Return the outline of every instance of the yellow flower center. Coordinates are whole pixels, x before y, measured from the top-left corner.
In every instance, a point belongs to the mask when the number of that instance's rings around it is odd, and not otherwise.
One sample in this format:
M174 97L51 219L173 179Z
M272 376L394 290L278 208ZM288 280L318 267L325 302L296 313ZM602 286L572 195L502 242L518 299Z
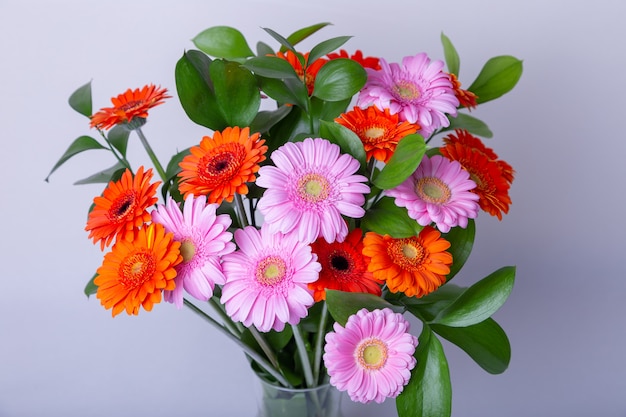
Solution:
M297 188L299 196L303 199L309 202L317 202L325 200L329 196L330 186L328 180L320 174L311 173L302 176L299 180Z
M420 97L420 91L417 86L413 83L404 79L403 81L400 81L394 85L393 90L398 97L403 100L409 101L416 100Z
M377 370L381 368L385 365L388 355L388 350L386 344L381 340L377 338L371 338L362 341L357 347L356 352L356 358L360 366L368 370Z
M286 266L284 260L277 256L268 256L257 265L256 272L256 278L259 283L265 286L273 286L282 281L286 274Z
M388 247L388 254L393 263L405 270L414 270L421 267L427 254L425 250L418 240L414 238L397 239L390 243Z
M185 240L181 243L180 252L183 259L183 264L192 260L196 252L196 247L192 241L188 239L189 240Z
M154 258L150 252L137 252L132 253L122 260L118 271L119 281L123 288L127 289L133 289L140 286L152 277L156 270L156 266Z
M448 202L451 197L451 191L447 184L440 179L435 177L423 177L418 180L415 186L416 194L424 201L429 202L427 203L442 204Z
M368 128L364 130L364 136L369 140L375 141L377 139L384 138L386 131L383 127L377 126L373 126Z

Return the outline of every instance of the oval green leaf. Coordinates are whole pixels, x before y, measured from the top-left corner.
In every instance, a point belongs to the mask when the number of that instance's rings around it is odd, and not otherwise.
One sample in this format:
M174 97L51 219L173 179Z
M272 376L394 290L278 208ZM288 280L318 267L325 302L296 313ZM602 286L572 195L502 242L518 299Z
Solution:
M342 153L349 154L359 161L361 167L365 167L366 161L366 155L363 144L357 135L349 129L337 123L323 120L320 123L320 136L336 144L340 147Z
M125 126L121 125L116 125L107 133L107 138L111 145L117 149L124 158L126 157L127 146L130 132Z
M481 70L477 78L468 89L470 91L477 95L477 103L483 103L498 98L511 90L516 85L522 74L523 68L522 61L512 56L499 56L489 59Z
M289 78L298 79L298 76L293 67L284 59L274 56L261 56L257 57L251 58L241 65L256 74L265 77L278 79Z
M91 279L86 285L84 289L85 294L88 298L92 295L97 293L98 286L95 285L94 281L98 274L94 274L94 275Z
M367 75L365 69L358 63L350 59L341 58L330 61L324 64L320 69L315 79L314 90L312 95L326 101L338 101L350 98L360 90L364 85L367 79Z
M46 182L48 182L51 175L55 171L69 159L79 153L83 152L87 150L96 149L108 149L93 138L88 136L80 136L72 142L72 143L53 167L48 175L45 179Z
M387 234L395 238L406 238L418 235L422 228L415 220L410 218L406 208L397 206L392 198L387 197L383 197L366 212L361 222L361 227L366 231L372 231L381 235Z
M69 104L74 110L83 115L89 118L92 114L92 104L91 85L91 81L82 86L72 93L68 100Z
M439 313L432 321L433 324L440 324L453 327L464 327L473 325L485 320L497 311L504 303L510 294L514 285L515 273L515 267L509 266L498 270L474 284L465 291L453 302Z
M400 140L394 153L388 162L378 175L374 178L373 183L379 188L384 190L393 188L397 186L407 179L417 168L422 159L426 150L426 145L423 137L418 134L412 134L406 136Z
M452 391L448 363L441 343L426 324L419 338L419 342L415 354L417 365L412 371L410 380L396 400L396 406L399 417L450 417L451 413Z
M262 111L258 112L250 126L251 132L258 132L263 134L267 132L275 125L283 119L288 115L292 108L291 106L283 105L272 111Z
M448 233L442 235L442 237L450 242L452 246L447 250L453 256L453 262L450 268L450 273L445 277L448 283L461 269L471 254L475 237L475 222L473 219L469 219L468 224L466 228L456 227L452 228Z
M234 28L226 26L215 26L205 30L192 39L195 46L202 51L211 56L228 59L246 58L254 55L241 32Z
M316 60L323 57L329 53L337 49L346 43L352 36L341 36L326 40L314 46L311 50L308 59L308 63L311 64Z
M442 129L441 132L450 131L457 129L461 129L466 130L472 134L486 138L492 138L493 134L487 125L482 121L474 117L464 113L459 112L456 117L450 119L450 125L446 128Z
M75 185L79 185L99 183L107 183L118 180L122 175L126 168L122 163L118 162L115 165L107 169L97 173L87 178L78 181L73 184Z
M326 26L330 25L330 23L320 23L309 26L298 30L293 33L286 38L286 41L291 45L295 45L302 41ZM285 52L286 48L281 48L281 51Z
M259 109L261 101L260 93L256 79L249 70L237 64L239 63L220 60L214 60L210 66L209 71L214 90L215 96L218 106L227 125L232 126L246 127L250 125L254 119Z
M492 319L488 318L487 320L467 327L451 327L433 324L431 326L433 330L447 340L456 345L466 352L478 365L486 371L492 374L498 374L502 373L507 369L510 362L511 354L511 349L509 340L503 329Z
M443 47L444 51L444 55L447 67L449 73L456 75L458 79L460 68L460 59L458 54L455 48L449 38L442 32L441 35L441 40Z
M346 292L334 290L326 290L326 300L329 312L335 321L344 326L350 316L362 309L365 308L371 311L377 309L389 308L396 312L402 313L405 308L393 305L382 298L373 294Z

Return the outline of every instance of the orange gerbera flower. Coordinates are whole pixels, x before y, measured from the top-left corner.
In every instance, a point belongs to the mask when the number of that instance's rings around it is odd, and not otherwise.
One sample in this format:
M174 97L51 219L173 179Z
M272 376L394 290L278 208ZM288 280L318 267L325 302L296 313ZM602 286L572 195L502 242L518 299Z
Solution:
M358 135L363 143L368 161L372 158L386 163L390 159L394 152L399 141L406 135L414 133L421 128L416 124L412 124L406 121L400 122L399 118L399 114L390 114L389 108L382 111L374 106L370 106L365 111L358 107L354 107L352 111L339 115L341 116L334 121L348 128Z
M509 193L510 185L513 180L514 172L511 166L507 163L498 159L494 151L483 144L480 140L464 130L456 130L456 136L452 134L444 138L445 146L440 149L442 155L449 159L458 161L470 174L471 178L478 186L471 191L480 196L479 204L482 209L491 215L502 219L502 213L508 213L511 200Z
M357 62L365 68L370 68L376 70L380 70L381 68L378 57L364 57L362 51L356 50L354 54L351 57L346 50L342 49L337 53L334 52L329 54L326 56L330 59L345 58L353 60Z
M133 90L129 89L124 93L110 99L114 107L101 108L100 111L91 116L90 128L96 127L99 129L108 129L118 124L131 123L135 118L139 126L143 124L148 116L148 110L160 104L164 103L164 99L171 98L167 94L167 89L154 86L152 84L144 86L141 90L137 89Z
M235 192L242 195L248 194L247 182L254 182L256 178L255 174L259 169L259 163L266 159L264 155L269 147L262 145L266 142L260 138L258 133L249 136L249 128L229 127L221 132L216 131L212 137L204 136L199 145L191 148L191 154L186 156L179 164L182 170L178 175L180 179L179 189L186 199L188 194L201 195L207 195L208 203L221 203L224 199L232 203Z
M158 201L155 195L160 182L149 184L153 174L151 168L145 172L142 165L134 177L128 168L117 182L110 182L102 195L94 198L94 208L89 214L85 230L90 232L88 237L93 239L94 244L100 241L101 249L108 245L118 236L139 227L144 223L150 221L151 215L145 210Z
M382 236L370 231L365 235L363 253L369 260L368 270L372 272L375 278L386 281L387 286L391 292L401 292L410 297L414 296L421 297L434 291L446 281L445 277L450 271L449 267L452 263L452 255L446 251L450 246L449 242L441 237L441 233L431 226L425 226L418 236L398 239L386 235Z
M309 95L311 95L314 89L315 78L320 69L328 60L323 58L319 58L312 63L308 62L309 53L308 52L303 55L305 64L304 67L294 52L288 49L285 53L279 52L275 55L280 58L285 59L294 69L298 76L306 85Z
M473 93L467 90L461 89L461 84L454 73L449 73L450 79L452 83L455 95L459 101L461 107L465 107L471 110L477 106L477 96Z
M369 293L381 296L380 282L374 279L373 274L367 270L367 265L362 254L363 243L362 238L362 230L354 229L347 236L343 242L328 243L322 237L311 244L312 251L318 256L318 261L322 266L318 280L308 285L308 288L314 291L314 298L316 302L326 299L326 289L330 289L350 292Z
M106 254L102 266L98 269L94 284L98 286L97 297L106 309L112 308L112 315L115 316L125 310L129 314L137 315L141 306L148 312L152 309L153 305L161 301L163 290L172 290L176 287L174 279L176 275L175 266L182 262L182 257L179 250L181 242L173 241L173 233L166 233L163 225L154 223L126 235L123 239L117 241L110 252Z

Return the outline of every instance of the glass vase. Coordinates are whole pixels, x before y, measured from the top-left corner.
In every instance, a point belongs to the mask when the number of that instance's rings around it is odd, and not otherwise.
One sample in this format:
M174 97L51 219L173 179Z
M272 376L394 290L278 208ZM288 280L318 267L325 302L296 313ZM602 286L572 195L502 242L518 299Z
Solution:
M298 389L286 388L271 384L259 378L257 386L257 417L342 417L341 408L341 393L335 388L329 384L325 384L314 388Z

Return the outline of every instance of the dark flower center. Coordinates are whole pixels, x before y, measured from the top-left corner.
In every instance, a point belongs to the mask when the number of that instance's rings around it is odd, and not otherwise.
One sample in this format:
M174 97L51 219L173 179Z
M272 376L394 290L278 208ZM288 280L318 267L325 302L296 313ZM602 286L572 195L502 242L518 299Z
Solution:
M350 264L348 260L345 256L338 255L334 255L333 257L332 255L330 262L333 269L343 272L348 270L350 266Z

